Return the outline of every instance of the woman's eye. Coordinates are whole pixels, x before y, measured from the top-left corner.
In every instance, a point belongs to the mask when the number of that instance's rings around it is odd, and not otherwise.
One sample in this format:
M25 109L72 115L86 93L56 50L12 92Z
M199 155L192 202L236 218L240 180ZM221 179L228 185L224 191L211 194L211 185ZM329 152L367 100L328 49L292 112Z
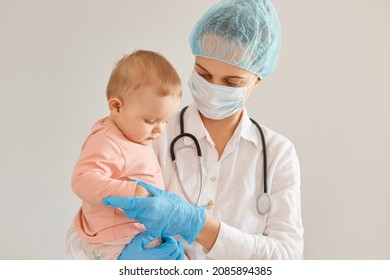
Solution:
M211 77L209 76L211 75L204 74L200 75L200 76L207 80Z
M236 87L240 85L240 82L234 81L226 81L226 83L225 81L226 85L233 87Z
M201 73L198 72L199 75L205 79L209 79L211 76L211 75L207 73L203 73L199 72Z

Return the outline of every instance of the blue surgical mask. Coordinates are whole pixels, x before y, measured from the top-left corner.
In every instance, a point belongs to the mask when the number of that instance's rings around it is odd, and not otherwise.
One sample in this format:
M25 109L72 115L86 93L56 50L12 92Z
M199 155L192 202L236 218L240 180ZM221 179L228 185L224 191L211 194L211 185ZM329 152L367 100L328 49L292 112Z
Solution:
M194 101L198 110L206 117L210 119L220 120L229 117L242 108L245 102L246 91L246 87L231 87L216 85L208 82L195 71L194 70L189 80L189 85L192 95Z

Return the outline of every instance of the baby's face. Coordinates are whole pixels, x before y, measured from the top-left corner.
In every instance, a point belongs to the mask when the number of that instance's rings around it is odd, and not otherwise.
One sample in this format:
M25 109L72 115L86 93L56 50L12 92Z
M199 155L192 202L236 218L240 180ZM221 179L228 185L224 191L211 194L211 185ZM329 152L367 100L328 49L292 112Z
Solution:
M158 138L160 134L164 131L167 120L177 111L179 103L179 98L171 95L165 96L160 96L154 91L147 87L141 87L127 97L123 101L123 105L117 117L116 124L125 136L130 141L144 145L149 145L153 141Z

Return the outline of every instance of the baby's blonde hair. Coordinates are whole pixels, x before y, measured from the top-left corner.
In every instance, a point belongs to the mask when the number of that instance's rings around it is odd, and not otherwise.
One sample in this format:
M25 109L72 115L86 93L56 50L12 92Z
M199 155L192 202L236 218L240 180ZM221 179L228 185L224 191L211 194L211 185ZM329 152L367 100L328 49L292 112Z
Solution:
M125 56L117 62L116 66L112 72L107 87L107 99L109 100L114 97L124 98L142 86L146 86L155 91L158 96L163 96L172 95L180 98L182 94L181 81L175 69L167 59L161 55L155 52L143 50L139 50Z

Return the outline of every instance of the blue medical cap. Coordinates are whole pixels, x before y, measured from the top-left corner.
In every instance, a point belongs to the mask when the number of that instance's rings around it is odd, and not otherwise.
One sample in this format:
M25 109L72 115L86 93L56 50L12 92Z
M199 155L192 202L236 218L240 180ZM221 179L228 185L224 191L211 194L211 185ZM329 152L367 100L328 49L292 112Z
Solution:
M201 17L192 30L190 37L190 44L192 52L196 56L201 56L220 60L247 70L262 78L270 74L274 69L279 56L281 39L280 33L280 26L277 14L272 4L267 0L223 0L213 6Z

